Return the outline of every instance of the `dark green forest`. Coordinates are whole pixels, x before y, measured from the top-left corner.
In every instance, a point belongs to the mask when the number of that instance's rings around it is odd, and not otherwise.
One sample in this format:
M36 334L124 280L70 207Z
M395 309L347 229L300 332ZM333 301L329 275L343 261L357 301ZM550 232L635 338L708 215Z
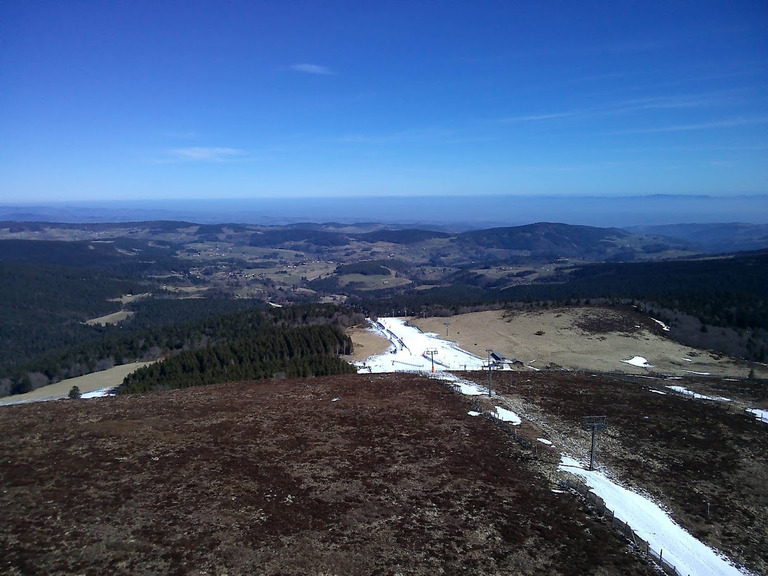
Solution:
M88 319L119 311L122 306L117 302L109 302L108 299L142 291L143 287L138 281L129 277L99 270L60 267L47 265L17 264L0 262L0 374L11 367L20 365L48 351L103 337L106 331L97 326L87 326L83 323Z
M273 227L257 232L243 225L198 226L190 248L179 252L182 228L196 228L190 223L155 222L124 231L146 236L108 238L109 225L60 225L57 230L68 230L75 240L0 240L0 395L24 392L53 382L134 361L165 357L185 365L171 369L186 376L199 370L201 382L232 377L253 378L277 374L318 374L340 369L324 343L345 350L346 343L333 343L338 334L321 332L316 343L301 344L302 329L316 326L343 327L364 322L365 315L447 315L490 307L537 306L630 303L673 326L670 337L760 361L768 360L768 250L699 259L592 263L561 259L565 247L581 254L620 254L625 231L547 224L476 231L456 235L416 230L387 230L351 235L315 227ZM309 281L302 277L301 291L278 283L268 272L282 256L278 253L239 260L249 254L216 247L215 256L202 258L196 244L206 237L239 235L244 246L271 247L301 243L303 249L323 254L338 246L335 272ZM354 252L350 237L395 243L441 242L435 252L418 248L439 269L428 275L403 252L391 258L368 259L371 249ZM345 274L381 275L393 272L414 282L377 291L363 290L354 283L342 286L338 279ZM131 314L117 325L85 325L87 320L122 310ZM348 308L308 303L329 295L346 299ZM36 233L44 228L35 223L15 225L9 233ZM248 285L264 288L259 300L234 290ZM125 305L116 300L124 294L153 294ZM181 298L176 282L185 289L192 287L200 298ZM484 273L496 266L522 267L500 275ZM99 239L78 240L78 230L99 233ZM262 268L266 273L242 278L241 270ZM542 281L527 282L544 266L548 272ZM429 289L413 290L420 283L439 284ZM281 309L267 306L276 300L285 304ZM525 255L523 249L538 253L537 259Z
M350 338L344 334L338 326L328 325L289 328L265 327L250 336L192 351L184 351L161 362L140 369L129 375L117 390L120 394L196 386L222 382L260 379L278 376L291 377L302 377L354 373L356 368L339 358L338 354L351 352L352 344Z
M4 363L0 372L1 395L24 393L39 386L137 360L146 360L183 351L194 351L243 339L257 340L268 334L272 337L280 337L280 331L306 326L344 326L364 321L361 313L328 305L314 305L279 308L267 308L263 302L229 299L148 299L135 303L136 315L117 326L89 326L74 324L89 337L79 340L64 339L65 343L60 345L50 324L42 323L42 327L48 327L48 333L41 333L41 347L47 351L36 356L26 356L23 362L15 360ZM315 359L315 372L329 363ZM298 359L293 359L292 370L303 369ZM347 351L351 345L346 344L339 349ZM53 348L45 348L46 343Z

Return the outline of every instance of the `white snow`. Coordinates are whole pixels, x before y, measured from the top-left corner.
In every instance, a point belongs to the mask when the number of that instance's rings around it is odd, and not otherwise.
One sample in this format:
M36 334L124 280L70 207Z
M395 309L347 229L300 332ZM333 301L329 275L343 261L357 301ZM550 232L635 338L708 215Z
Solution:
M657 319L653 318L652 319L652 320L660 325L664 331L670 331L670 327L668 326L663 322Z
M109 388L104 388L81 394L80 398L85 399L93 398L102 397L108 396L109 391L113 388L107 387Z
M719 576L734 576L744 574L722 557L679 527L654 503L615 484L599 473L586 471L573 459L563 456L560 468L579 476L602 498L618 518L628 523L639 536L648 541L654 551L662 550L664 559L675 566L680 573ZM460 393L467 395L488 395L488 389L450 373L449 370L481 370L487 367L483 358L460 349L455 343L445 340L434 334L424 333L399 318L381 318L370 328L392 341L389 353L370 357L363 363L358 363L358 371L376 373L403 371L408 372L432 372L434 364L435 377L452 382ZM496 406L497 417L514 425L521 424L521 418L513 411ZM623 362L643 368L653 368L646 359L639 355ZM688 392L696 398L711 398L686 391L683 387L668 386L672 390ZM551 445L550 441L544 438L537 438L540 443ZM761 417L768 419L768 411L759 411ZM468 416L480 416L481 412L469 411ZM658 390L650 390L658 394L666 394Z
M754 414L757 419L763 422L768 422L768 410L756 409L748 409L747 412Z
M511 423L516 426L521 424L522 422L521 418L514 412L504 408L496 406L496 410L497 416L500 420Z
M629 360L622 360L622 362L639 367L648 368L653 368L644 357L639 356L635 356Z
M376 373L405 371L406 372L417 372L432 371L434 358L434 371L459 370L482 370L484 366L483 359L459 348L455 343L441 338L434 334L421 332L418 328L406 324L406 320L399 318L380 318L372 329L393 342L389 353L368 358L358 371Z
M688 370L682 370L682 372L683 372L696 375L705 376L709 376L712 374L708 372L699 372Z
M714 397L701 394L692 391L682 386L665 386L669 389L681 394L689 396L695 399L710 400L715 401L728 402L732 402L732 400L728 398L724 397Z
M455 383L459 386L459 390L461 394L471 396L483 395L487 393L487 391L480 388L473 383L468 382L464 381L459 381Z
M677 524L658 506L649 500L612 482L597 471L586 471L573 459L563 455L559 469L578 475L590 487L592 491L604 500L607 507L613 511L616 517L630 525L637 535L646 540L655 552L663 551L662 557L677 569L679 573L695 575L732 576L747 574L742 572L713 550L692 536Z
M655 393L661 395L666 395L666 393L662 391L654 389L649 389L650 392Z

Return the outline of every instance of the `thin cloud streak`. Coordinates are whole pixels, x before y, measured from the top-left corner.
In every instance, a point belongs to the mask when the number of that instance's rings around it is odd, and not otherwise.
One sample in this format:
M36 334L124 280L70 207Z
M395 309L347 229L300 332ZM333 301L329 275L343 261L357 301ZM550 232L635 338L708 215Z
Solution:
M171 149L168 152L174 160L185 161L217 162L236 159L243 156L244 151L238 149L226 147L188 147L184 148Z
M306 63L301 63L299 64L294 64L289 67L292 71L317 75L332 75L335 73L325 66Z
M505 123L528 122L533 122L554 119L572 117L582 115L580 112L563 112L559 113L550 113L526 115L512 117L508 117L499 119L500 122Z
M503 123L526 122L536 122L544 120L554 120L564 118L590 118L635 112L646 110L663 110L703 108L721 105L724 101L720 94L704 94L702 95L665 96L650 96L646 98L637 98L616 102L612 104L607 104L598 108L584 108L580 110L574 110L567 112L546 112L539 114L526 114L519 116L514 116L497 119Z
M641 134L664 133L704 130L727 128L742 126L759 125L768 124L768 116L760 116L749 118L738 118L690 124L686 124L648 128L606 132L605 134Z

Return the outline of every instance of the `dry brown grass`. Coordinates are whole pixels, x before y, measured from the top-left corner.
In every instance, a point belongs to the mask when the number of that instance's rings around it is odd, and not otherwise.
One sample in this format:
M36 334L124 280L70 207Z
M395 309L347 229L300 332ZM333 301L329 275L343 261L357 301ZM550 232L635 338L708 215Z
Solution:
M519 447L485 419L468 417L466 400L429 380L410 375L352 375L310 380L232 384L129 397L11 406L0 411L0 504L0 572L14 576L24 574L226 574L408 574L412 575L583 574L646 576L656 573L605 525L588 513L570 494L556 494Z
M150 364L153 362L136 362L118 366L102 371L74 378L63 380L57 383L42 387L28 393L0 398L0 405L21 403L66 398L73 386L77 386L82 394L105 388L115 387L122 383L125 376L142 367Z
M661 327L647 317L627 309L597 308L582 307L529 311L505 312L501 310L458 315L450 317L410 318L410 322L427 332L434 332L444 337L446 333L445 322L449 322L448 337L464 349L480 356L489 348L499 352L509 358L516 358L534 367L639 374L646 374L650 371L621 362L641 355L654 367L652 371L677 376L690 376L693 372L706 373L713 376L746 378L752 366L745 362L681 345L668 338ZM757 377L768 377L768 370L763 366L755 366Z

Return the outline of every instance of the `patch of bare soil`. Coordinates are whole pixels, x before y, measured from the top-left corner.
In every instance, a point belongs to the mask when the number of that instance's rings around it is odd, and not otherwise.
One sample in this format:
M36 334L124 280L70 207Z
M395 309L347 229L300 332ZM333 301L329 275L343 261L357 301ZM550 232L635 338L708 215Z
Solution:
M137 396L10 406L0 411L0 511L0 572L7 574L581 574L651 575L656 572L571 495L552 493L547 477L538 471L535 458L485 419L467 416L468 400L424 378L403 375L355 375L309 380L231 384Z
M509 406L526 419L519 433L533 440L540 434L552 441L556 452L564 451L587 462L591 435L580 428L583 416L607 415L608 429L598 437L598 464L610 471L623 483L663 504L680 524L695 536L761 575L768 572L768 426L745 414L737 404L698 400L673 394L665 386L676 382L627 376L623 378L584 373L542 372L538 373L494 372L493 385L508 400ZM755 393L736 382L721 381L719 387L726 395ZM473 373L469 377L484 385L487 380L485 375ZM691 388L706 388L707 382L685 382Z

